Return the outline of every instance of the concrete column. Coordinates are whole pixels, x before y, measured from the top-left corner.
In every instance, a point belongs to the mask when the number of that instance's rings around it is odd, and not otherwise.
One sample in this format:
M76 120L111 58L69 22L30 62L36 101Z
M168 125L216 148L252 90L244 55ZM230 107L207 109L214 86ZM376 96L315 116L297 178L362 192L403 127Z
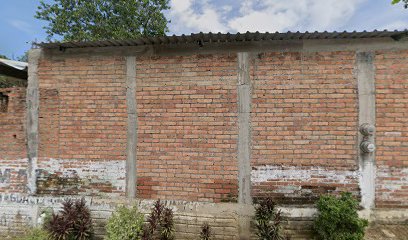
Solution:
M368 124L375 126L376 121L375 90L375 75L374 58L375 56L373 52L357 52L356 57L356 64L358 87L359 113L359 127L363 124ZM366 210L367 216L365 217L369 217L370 211L375 205L375 178L376 174L375 155L375 151L370 153L365 153L360 149L360 145L363 140L367 140L375 144L375 132L371 135L365 137L359 131L358 136L358 150L359 162L360 178L361 200L361 205Z
M128 198L136 198L137 182L137 156L136 152L137 148L137 131L138 127L137 116L136 91L136 56L127 56L126 59L126 92L127 112L128 116L127 139L127 150L126 173L126 193Z
M251 172L250 161L250 122L251 100L251 89L249 69L250 64L249 61L249 53L238 53L238 125L239 129L238 142L238 166L239 192L238 201L239 203L250 204L252 203L251 194L251 186L250 177Z
M29 194L36 194L36 173L38 154L39 137L38 132L39 104L39 93L38 70L38 63L42 53L42 49L33 49L29 51L28 62L28 82L26 98L27 110L27 124L26 128L27 134L27 153L28 157L27 174L27 188Z
M252 204L251 191L251 177L250 154L251 146L250 148L251 140L250 122L251 102L251 94L250 71L249 73L250 65L250 58L248 52L238 53L238 80L237 84L238 100L238 126L239 130L238 137L238 190L238 203L243 204ZM239 231L240 239L250 239L250 226L251 216L247 215L240 215L239 224Z

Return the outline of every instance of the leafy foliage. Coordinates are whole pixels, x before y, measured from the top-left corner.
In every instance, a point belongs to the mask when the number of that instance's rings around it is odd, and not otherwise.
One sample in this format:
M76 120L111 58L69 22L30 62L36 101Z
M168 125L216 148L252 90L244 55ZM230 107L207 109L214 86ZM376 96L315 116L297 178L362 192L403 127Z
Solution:
M106 240L137 240L141 239L142 231L143 230L144 216L138 210L136 206L129 208L126 207L121 205L109 219L106 229L107 233Z
M281 211L276 209L276 205L272 199L273 198L264 198L260 203L255 209L255 221L257 232L258 239L263 240L283 240L284 238L282 235L281 230L282 216Z
M24 62L28 62L28 51L24 51L26 52L22 55L18 57L17 56L17 61Z
M174 230L173 211L169 208L165 208L163 214L163 216L160 222L161 228L161 235L160 239L163 240L173 240L174 238Z
M408 8L408 0L394 0L392 2L392 4L397 4L401 2L402 1L404 3L404 7L407 8Z
M11 239L20 240L46 240L50 239L48 232L43 229L38 227L39 228L33 228L27 229L26 234L23 236L19 236L15 238L11 238Z
M204 223L202 227L201 228L200 236L200 240L210 240L211 238L212 232L211 234L211 229L208 223Z
M8 88L16 86L20 87L24 87L27 85L27 81L25 80L20 79L11 77L3 76L5 75L0 75L0 88ZM0 58L6 59L10 59L7 56L0 54Z
M319 239L330 240L362 240L364 236L364 230L368 225L368 221L364 219L360 219L357 212L358 202L352 197L351 193L343 193L339 198L329 195L321 196L317 204L317 206L319 213L318 217L314 220L314 229Z
M59 240L84 240L93 239L94 233L92 224L92 220L89 208L86 206L86 202L83 198L80 200L73 201L68 199L63 202L63 206L61 212L57 214L53 214L50 221L45 225L46 230L48 230L52 239Z
M19 87L23 87L27 86L27 81L25 80L20 79L16 78L9 77L1 75L0 76L0 88L10 88L15 86Z
M169 0L94 0L90 1L72 0L54 0L54 3L50 4L41 0L35 18L49 22L45 28L49 39L56 35L63 36L63 41L107 40L105 39L129 39L142 36L149 36L164 35L168 30L167 25L168 21L162 11L169 9Z
M174 232L173 211L169 208L165 207L158 199L154 205L145 225L144 224L142 240L174 240Z
M53 209L51 208L46 208L42 210L40 217L38 222L42 228L45 228L46 224L48 224L51 220L53 213Z

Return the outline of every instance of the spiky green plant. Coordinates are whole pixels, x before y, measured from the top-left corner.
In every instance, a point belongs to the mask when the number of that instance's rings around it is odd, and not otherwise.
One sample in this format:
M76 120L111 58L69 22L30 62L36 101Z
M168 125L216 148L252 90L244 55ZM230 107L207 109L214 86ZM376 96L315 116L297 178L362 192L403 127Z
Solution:
M54 240L86 240L93 239L94 233L92 224L92 220L89 208L86 206L86 202L83 198L80 200L73 201L70 199L65 200L62 204L62 210L57 214L53 214L50 221L45 224L45 229L50 233L50 237Z
M211 229L208 223L204 223L201 228L200 236L200 240L210 240L211 238Z
M276 205L272 199L273 198L264 198L260 203L255 209L256 210L255 215L255 223L257 231L257 235L259 240L283 240L284 238L282 235L281 230L282 216L281 211L276 209Z
M158 199L154 205L145 225L144 224L142 239L145 240L174 240L174 232L173 211L169 208L165 207Z

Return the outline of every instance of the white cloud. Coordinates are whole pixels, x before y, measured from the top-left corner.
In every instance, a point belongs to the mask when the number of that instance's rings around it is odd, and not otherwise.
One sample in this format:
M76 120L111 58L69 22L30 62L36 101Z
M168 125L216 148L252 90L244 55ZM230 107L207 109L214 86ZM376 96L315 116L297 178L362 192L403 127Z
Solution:
M211 31L216 32L223 32L227 30L226 26L222 23L220 11L218 10L212 5L208 1L180 0L172 0L171 3L170 17L172 20L172 24L175 29L171 29L176 32L190 30L195 32L200 31L207 32ZM196 11L192 9L193 4L195 5L199 5L203 8L201 12Z
M392 30L402 30L407 29L408 25L408 21L399 20L387 24L380 27L379 30L385 30L383 29Z
M229 31L233 32L258 31L262 32L287 31L305 31L342 30L347 22L355 14L356 10L361 3L369 0L260 0L250 0L236 1L235 9L239 9L231 14L233 6L222 1L199 0L171 0L170 18L172 19L171 31L177 33L186 33L186 31L199 32L197 31L210 32L224 32Z
M307 30L311 31L318 30L322 31L342 27L353 15L358 6L363 0L301 0L288 0L284 1L268 0L261 1L257 0L246 0L241 5L241 15L229 21L227 26L236 31L254 31L254 29L261 31L293 31L298 30L303 31Z
M13 20L9 20L8 23L15 28L19 29L19 30L24 32L28 34L32 34L33 32L31 24L30 24L27 22L21 20L15 19L11 19Z

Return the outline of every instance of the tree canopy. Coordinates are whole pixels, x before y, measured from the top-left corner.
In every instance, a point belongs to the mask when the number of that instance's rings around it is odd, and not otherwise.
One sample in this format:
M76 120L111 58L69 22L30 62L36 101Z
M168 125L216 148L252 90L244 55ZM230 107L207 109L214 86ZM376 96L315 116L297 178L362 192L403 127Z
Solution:
M142 36L152 36L163 35L168 31L167 24L169 22L162 12L169 9L169 0L55 0L50 4L41 0L35 15L37 19L48 21L48 25L45 28L50 41L56 36L62 36L62 41L80 41L95 40L118 39L130 39Z
M401 2L403 2L404 3L404 7L407 8L408 8L408 0L392 0L392 4L397 4Z

